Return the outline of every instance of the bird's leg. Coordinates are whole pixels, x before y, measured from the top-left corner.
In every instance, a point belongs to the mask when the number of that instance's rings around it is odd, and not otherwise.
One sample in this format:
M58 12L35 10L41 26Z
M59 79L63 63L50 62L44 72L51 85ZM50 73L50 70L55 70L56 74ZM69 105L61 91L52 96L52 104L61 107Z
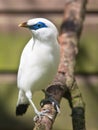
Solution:
M28 100L32 106L34 110L34 112L38 115L36 116L35 116L34 120L38 119L37 118L41 119L41 116L45 115L46 112L48 112L48 110L42 111L43 112L38 111L35 105L32 100L32 94L29 90L29 92L26 92L26 96Z
M30 98L28 99L30 103L34 109L34 112L37 114L39 114L39 112L36 107L32 100Z
M33 108L35 113L38 114L39 114L39 112L36 107L32 100L32 94L29 90L29 92L26 92L26 96Z

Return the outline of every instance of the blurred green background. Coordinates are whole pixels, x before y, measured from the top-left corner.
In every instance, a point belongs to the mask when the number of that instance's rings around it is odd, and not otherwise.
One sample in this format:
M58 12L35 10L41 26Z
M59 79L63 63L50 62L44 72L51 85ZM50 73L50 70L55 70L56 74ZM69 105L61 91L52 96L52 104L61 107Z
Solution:
M28 0L22 1L24 0L19 0L15 1L11 0L4 0L6 1L1 0L0 3L0 130L10 130L14 129L14 130L18 129L25 130L31 130L33 127L33 118L34 116L33 109L30 107L25 115L21 117L16 117L15 112L16 103L17 101L18 91L16 83L16 77L20 56L23 48L31 36L31 34L28 30L21 28L18 27L18 24L27 20L30 18L37 17L43 17L51 19L57 26L59 28L60 25L62 20L63 10L65 1L63 0L59 1L59 0L55 1L55 0L49 2L48 0ZM88 4L87 9L91 13L87 13L79 45L79 52L77 58L76 68L75 73L77 73L76 77L78 85L82 93L84 100L86 104L86 123L87 129L92 130L98 130L98 94L98 62L97 58L98 52L98 13L94 12L98 10L98 1L95 0L93 5L92 0L89 0ZM71 111L68 104L67 100L63 99L61 103L61 114L57 117L55 122L54 125L54 130L72 130L71 115ZM39 104L40 100L40 99L44 98L44 94L41 92L36 92L33 97L34 102L35 102L37 107L40 108ZM56 4L57 6L54 5Z

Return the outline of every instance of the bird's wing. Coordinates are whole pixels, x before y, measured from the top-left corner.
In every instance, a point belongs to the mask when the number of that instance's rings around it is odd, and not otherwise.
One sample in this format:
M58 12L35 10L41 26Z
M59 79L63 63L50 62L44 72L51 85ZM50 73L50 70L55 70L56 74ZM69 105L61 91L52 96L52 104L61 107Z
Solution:
M19 67L18 71L17 80L17 84L19 88L20 84L19 86L20 83L19 83L23 74L24 74L23 71L26 65L26 64L30 64L28 63L29 59L27 58L31 56L29 56L30 50L31 49L33 48L35 43L33 38L31 38L24 48L21 55Z

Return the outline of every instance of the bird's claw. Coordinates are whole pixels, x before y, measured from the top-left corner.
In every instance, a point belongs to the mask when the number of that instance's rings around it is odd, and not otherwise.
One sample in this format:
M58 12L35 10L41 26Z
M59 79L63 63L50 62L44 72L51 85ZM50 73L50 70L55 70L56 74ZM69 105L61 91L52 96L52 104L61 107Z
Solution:
M35 114L37 114L33 119L34 122L38 121L39 119L39 122L42 118L42 116L45 116L48 111L49 113L49 110L44 110L40 112L39 111Z

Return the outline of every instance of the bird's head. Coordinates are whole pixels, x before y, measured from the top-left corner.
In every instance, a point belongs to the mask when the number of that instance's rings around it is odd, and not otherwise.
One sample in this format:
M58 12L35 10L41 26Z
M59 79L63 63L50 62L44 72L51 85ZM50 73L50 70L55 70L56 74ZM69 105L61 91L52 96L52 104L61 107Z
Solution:
M25 27L31 30L33 34L34 37L41 40L49 40L49 38L57 38L58 34L58 32L55 25L50 21L44 18L33 18L35 19L31 19L26 22L25 22L21 24L18 25L21 27Z

